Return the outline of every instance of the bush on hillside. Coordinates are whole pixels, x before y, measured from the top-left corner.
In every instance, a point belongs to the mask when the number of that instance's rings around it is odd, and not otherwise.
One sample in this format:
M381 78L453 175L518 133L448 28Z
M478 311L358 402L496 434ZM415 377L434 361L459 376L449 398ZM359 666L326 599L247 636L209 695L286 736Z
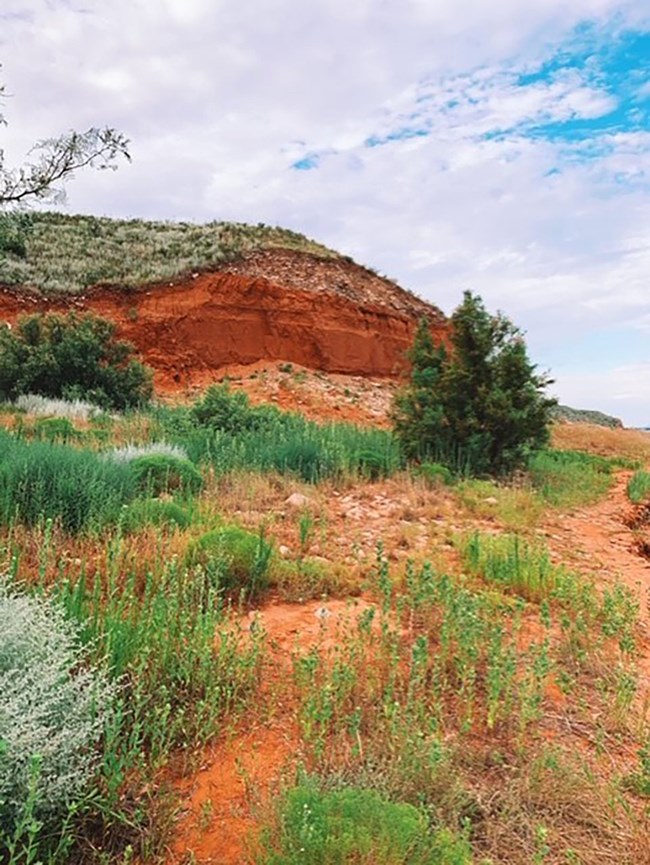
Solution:
M431 489L435 489L442 486L451 485L453 482L453 474L447 466L434 462L425 461L414 467L413 474L417 477L421 478L427 488Z
M202 568L213 586L228 594L243 592L248 598L253 597L268 586L268 572L273 553L273 546L264 536L263 532L255 534L236 525L231 524L221 526L198 539L188 550L188 565Z
M132 357L132 345L115 339L115 325L107 320L91 315L49 313L26 316L19 319L15 329L0 326L0 399L14 400L22 394L37 394L48 397L89 401L101 407L119 410L142 405L150 399L152 392L151 371Z
M155 498L151 499L139 499L124 507L119 520L120 528L127 534L133 534L137 533L149 525L180 529L187 528L191 521L189 513L175 502Z
M367 449L359 452L358 457L358 462L359 472L365 477L372 481L387 477L391 473L391 467L389 453Z
M505 316L489 314L478 296L465 291L464 299L451 318L450 349L434 345L426 319L420 323L410 355L412 366L410 382L396 398L393 411L394 429L408 458L436 460L466 474L485 475L501 475L525 466L530 456L546 444L549 435L550 411L556 402L544 396L544 390L551 382L546 376L537 374L535 365L529 361L522 334Z
M19 593L0 580L0 692L3 698L0 713L0 861L4 845L16 841L27 820L29 834L42 828L33 819L47 825L65 814L67 807L83 796L94 776L98 762L98 745L115 691L102 672L87 665L74 629L54 603Z
M190 417L196 425L218 431L235 435L247 431L258 430L278 419L280 413L276 408L269 406L252 407L247 394L242 391L231 391L228 382L220 385L212 385L205 393L203 398L194 403L190 410Z
M64 443L75 441L81 439L81 434L67 418L53 417L44 417L36 419L32 431L35 439L53 442L58 441Z
M33 229L33 219L32 214L24 211L15 210L11 211L3 210L0 214L0 261L7 254L22 259L26 258L27 250L27 240Z
M178 492L185 495L191 495L200 492L203 485L203 477L197 468L188 460L160 453L153 453L137 457L128 463L140 490L151 496L158 496L165 493Z

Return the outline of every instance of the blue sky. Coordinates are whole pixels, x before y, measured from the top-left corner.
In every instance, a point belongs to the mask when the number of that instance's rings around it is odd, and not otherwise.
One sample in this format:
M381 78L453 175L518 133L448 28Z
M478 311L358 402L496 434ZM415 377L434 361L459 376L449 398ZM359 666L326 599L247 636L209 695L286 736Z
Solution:
M3 0L0 24L2 76L12 97L3 106L9 125L0 130L8 161L20 162L32 141L66 129L106 123L122 129L132 140L133 163L114 173L87 173L68 186L68 210L128 217L205 220L220 218L285 225L315 237L390 276L450 312L468 287L482 295L489 309L502 309L526 331L532 357L556 377L555 391L563 402L613 412L631 425L650 424L650 8L638 0L492 0L294 0L111 0Z

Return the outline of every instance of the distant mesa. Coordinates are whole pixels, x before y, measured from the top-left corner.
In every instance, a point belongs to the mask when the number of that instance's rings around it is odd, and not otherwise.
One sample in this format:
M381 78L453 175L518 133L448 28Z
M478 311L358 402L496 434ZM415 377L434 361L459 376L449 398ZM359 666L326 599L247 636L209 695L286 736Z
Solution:
M411 343L418 319L428 316L435 338L444 340L448 325L441 311L387 278L299 234L278 228L227 223L194 224L127 221L52 213L35 213L22 256L7 254L0 258L0 317L11 323L19 314L37 311L89 311L116 321L120 336L133 342L145 362L155 369L157 387L170 391L185 387L228 365L281 360L324 371L369 376L395 376L405 367L405 353Z
M554 420L561 422L590 424L612 428L622 428L623 424L621 420L617 418L595 410L587 410L577 409L564 405L557 405L553 411Z

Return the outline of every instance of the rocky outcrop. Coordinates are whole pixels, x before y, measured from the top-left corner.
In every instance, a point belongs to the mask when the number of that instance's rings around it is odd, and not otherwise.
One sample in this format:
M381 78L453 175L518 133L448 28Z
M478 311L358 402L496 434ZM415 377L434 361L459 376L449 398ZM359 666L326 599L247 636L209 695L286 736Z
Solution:
M155 368L157 386L167 390L185 386L225 366L267 360L286 361L325 371L375 376L395 376L405 367L404 353L411 343L419 316L428 310L436 337L443 339L447 325L438 310L400 289L396 293L387 288L383 297L380 292L353 298L320 284L317 291L310 284L306 289L284 285L263 276L223 271L191 274L181 281L131 290L98 287L85 295L47 300L34 295L7 289L0 295L0 317L11 323L20 313L39 311L88 311L109 318L117 323L119 336L132 342L145 362Z

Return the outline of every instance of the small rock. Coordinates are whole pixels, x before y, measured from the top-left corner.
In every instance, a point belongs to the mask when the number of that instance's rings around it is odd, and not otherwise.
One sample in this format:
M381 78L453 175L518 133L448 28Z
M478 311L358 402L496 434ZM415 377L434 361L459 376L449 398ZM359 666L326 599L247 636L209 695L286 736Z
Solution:
M491 496L484 499L483 498L484 503L491 505L497 505L498 503L498 499L494 497Z
M328 559L320 555L311 555L306 561L322 564L329 565L332 563Z
M310 504L311 500L306 496L300 493L296 492L290 495L285 501L284 503L289 506L295 508L303 508Z
M291 553L290 548L284 545L280 545L278 549L279 554L283 558L287 558L290 554Z

